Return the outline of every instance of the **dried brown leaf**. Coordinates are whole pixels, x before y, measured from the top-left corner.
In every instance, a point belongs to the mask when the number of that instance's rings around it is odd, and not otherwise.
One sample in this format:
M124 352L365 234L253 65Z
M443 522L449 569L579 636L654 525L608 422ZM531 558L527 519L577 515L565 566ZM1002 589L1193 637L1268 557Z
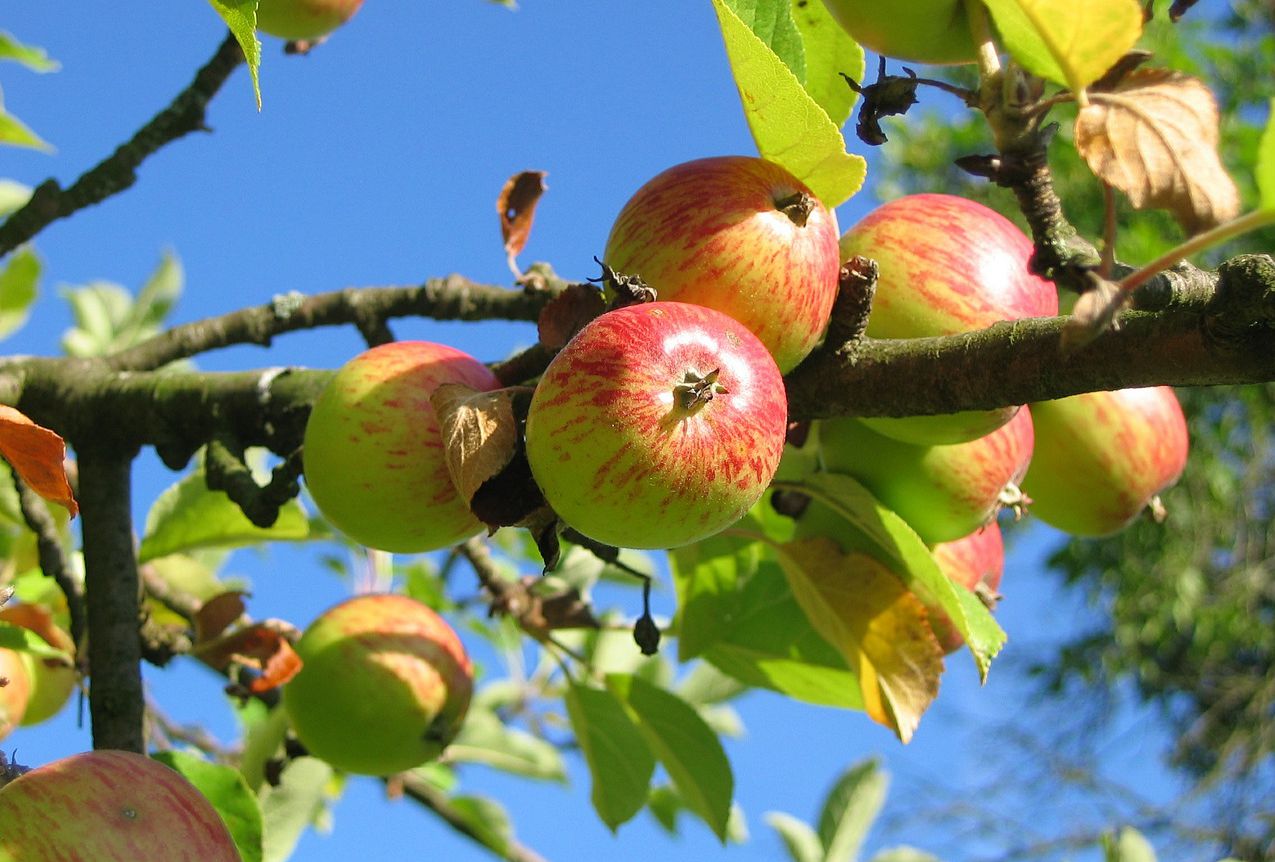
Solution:
M484 482L499 473L515 456L518 445L518 430L513 405L517 390L513 388L485 391L476 390L462 384L446 384L437 388L430 399L440 423L449 471L457 489L468 505Z
M0 404L0 456L7 460L23 481L42 498L63 505L73 517L78 513L78 506L71 489L65 469L65 443L58 434L37 424L15 408Z
M1168 69L1145 69L1131 72L1109 91L1090 93L1090 104L1081 109L1076 121L1075 138L1079 152L1099 178L1126 194L1136 209L1161 208L1169 210L1187 232L1194 233L1234 218L1240 210L1238 190L1222 164L1218 152L1218 106L1207 85L1196 79Z
M223 672L233 663L253 667L260 671L260 676L249 685L249 692L258 693L283 685L300 670L302 663L291 644L300 635L295 627L283 620L271 619L247 625L196 645L192 649L192 654L210 667Z
M500 218L502 236L510 267L516 276L522 275L514 260L527 244L534 217L536 205L546 189L544 182L546 171L524 171L510 177L503 186L497 201L497 208Z
M240 591L229 591L212 597L203 603L193 617L196 643L201 643L217 637L243 616L246 610L244 599L245 594Z
M562 348L581 328L606 310L606 303L601 291L589 284L572 284L548 303L541 311L538 318L538 329L539 341L544 347L554 350Z
M1080 348L1092 341L1107 330L1119 328L1116 316L1126 303L1129 297L1117 284L1093 275L1090 288L1081 295L1075 304L1071 316L1064 325L1061 338L1061 346L1065 351Z

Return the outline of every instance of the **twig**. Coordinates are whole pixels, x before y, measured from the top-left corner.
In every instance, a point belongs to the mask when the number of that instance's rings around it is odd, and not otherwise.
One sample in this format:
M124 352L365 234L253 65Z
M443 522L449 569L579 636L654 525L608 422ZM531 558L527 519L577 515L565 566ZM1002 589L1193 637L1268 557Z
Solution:
M405 794L431 811L457 832L494 851L509 862L547 862L544 858L532 849L510 838L503 848L492 847L485 836L473 828L470 822L463 816L446 796L423 779L411 773L405 773L386 779L400 782Z
M58 585L66 599L70 621L70 633L75 647L78 660L83 660L87 627L84 591L84 586L72 573L56 525L44 500L27 486L14 471L13 476L18 491L21 511L25 522L36 536L39 565L46 576L51 577Z
M5 255L37 234L51 223L104 200L129 188L136 180L136 170L145 159L166 145L192 132L206 129L205 120L206 107L237 66L243 61L242 51L232 36L227 35L212 57L197 73L192 83L165 108L108 157L84 174L64 191L54 179L47 180L36 188L29 201L0 225L0 256Z

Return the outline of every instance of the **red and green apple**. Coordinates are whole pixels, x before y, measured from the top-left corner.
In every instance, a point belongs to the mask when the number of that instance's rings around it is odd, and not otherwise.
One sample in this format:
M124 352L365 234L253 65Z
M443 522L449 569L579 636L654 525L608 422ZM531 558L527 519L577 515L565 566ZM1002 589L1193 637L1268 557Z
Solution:
M657 299L707 306L737 319L763 342L784 374L798 364L816 345L826 329L838 288L838 229L835 217L802 182L780 165L757 157L725 156L690 161L665 170L642 186L623 207L610 232L603 261L619 273L640 277L657 292Z
M440 615L419 601L397 594L369 594L351 598L325 611L305 631L295 646L304 666L283 688L283 703L298 739L311 754L343 770L358 774L387 775L411 769L437 757L459 731L472 695L473 668L458 635Z
M307 487L318 508L330 522L356 542L390 552L411 553L439 549L480 532L481 525L458 494L448 470L440 426L429 396L441 383L459 383L483 391L501 386L489 369L469 355L445 345L420 341L399 341L372 348L341 367L315 402L304 432L303 461Z
M994 602L1002 579L1004 564L1003 538L998 522L992 521L983 527L960 539L935 545L932 549L934 559L945 576L962 588L972 591L986 591L988 603ZM946 612L937 607L927 607L931 628L945 652L951 653L963 646L964 640Z
M328 34L348 21L361 7L363 0L260 0L257 10L257 26L259 30L273 36L291 40L312 40Z
M1169 386L1094 392L1031 405L1037 432L1036 455L1022 484L1031 501L1031 514L1073 536L1100 536L1118 532L1138 516L1158 493L1176 481L1185 467L1189 448L1187 424L1176 395Z
M525 423L526 450L531 472L549 504L565 522L593 540L620 547L671 549L717 533L742 517L768 487L780 460L786 435L787 404L782 376L766 347L741 323L711 308L678 302L655 302L630 306L603 314L584 327L552 361L536 388Z
M26 772L0 788L0 859L39 862L55 860L92 860L96 862L139 862L144 859L168 862L240 862L241 857L223 820L206 798L178 772L146 756L126 751L100 750L73 755Z

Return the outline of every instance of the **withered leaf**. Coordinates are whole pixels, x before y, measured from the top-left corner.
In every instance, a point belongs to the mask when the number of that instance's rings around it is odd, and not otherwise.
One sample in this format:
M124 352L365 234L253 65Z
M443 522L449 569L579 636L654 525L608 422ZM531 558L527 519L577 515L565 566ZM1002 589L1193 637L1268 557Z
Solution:
M78 506L67 478L64 463L66 451L64 441L58 434L37 424L15 408L0 404L0 454L14 469L25 483L40 496L63 506L74 516L78 513Z
M1138 69L1127 75L1112 90L1090 93L1090 103L1079 111L1075 128L1076 147L1095 175L1126 194L1136 209L1160 208L1169 210L1188 233L1195 233L1236 217L1240 207L1238 190L1222 164L1218 153L1219 117L1216 101L1207 86L1197 79L1169 69Z
M449 472L461 497L469 504L482 484L499 473L513 458L517 450L518 427L513 405L518 389L512 387L490 391L476 390L462 384L444 384L436 389L430 400L439 419Z
M554 350L562 348L581 328L606 310L606 303L602 292L590 284L571 284L540 311L537 324L539 340L544 347Z
M1078 298L1070 317L1064 325L1061 338L1061 344L1064 350L1073 350L1091 342L1106 330L1119 328L1115 317L1130 297L1118 285L1091 273L1091 286Z
M194 615L195 643L201 643L219 636L242 616L246 612L245 595L242 591L229 591L211 597L201 605Z
M510 177L503 186L497 202L503 241L510 267L516 277L521 277L521 272L514 261L528 242L536 206L546 187L543 180L547 174L543 171L524 171Z
M52 614L46 607L36 604L22 603L0 609L0 620L29 630L37 634L49 645L68 654L74 653L75 646L68 634L58 626Z
M270 619L248 625L195 645L192 649L192 654L215 670L224 671L232 662L258 669L261 674L248 686L251 693L259 693L284 684L300 670L302 663L291 644L300 634L292 624L282 620Z
M794 596L815 629L840 652L858 678L866 711L872 719L892 729L904 743L909 741L919 723L920 717L937 695L943 667L943 652L931 629L924 605L893 572L873 558L859 552L843 553L836 542L824 536L788 542L779 548L780 562Z

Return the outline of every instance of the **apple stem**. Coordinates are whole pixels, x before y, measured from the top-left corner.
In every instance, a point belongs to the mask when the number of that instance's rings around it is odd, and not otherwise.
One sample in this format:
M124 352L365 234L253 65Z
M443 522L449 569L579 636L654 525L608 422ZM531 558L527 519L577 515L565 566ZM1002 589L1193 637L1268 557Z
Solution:
M810 215L816 207L817 201L812 195L804 191L799 191L789 195L775 200L775 207L782 212L798 227L804 227Z
M727 391L716 382L721 369L715 369L706 375L701 376L694 372L687 372L683 382L674 387L674 394L683 410L691 412L712 400L716 393L722 393Z

